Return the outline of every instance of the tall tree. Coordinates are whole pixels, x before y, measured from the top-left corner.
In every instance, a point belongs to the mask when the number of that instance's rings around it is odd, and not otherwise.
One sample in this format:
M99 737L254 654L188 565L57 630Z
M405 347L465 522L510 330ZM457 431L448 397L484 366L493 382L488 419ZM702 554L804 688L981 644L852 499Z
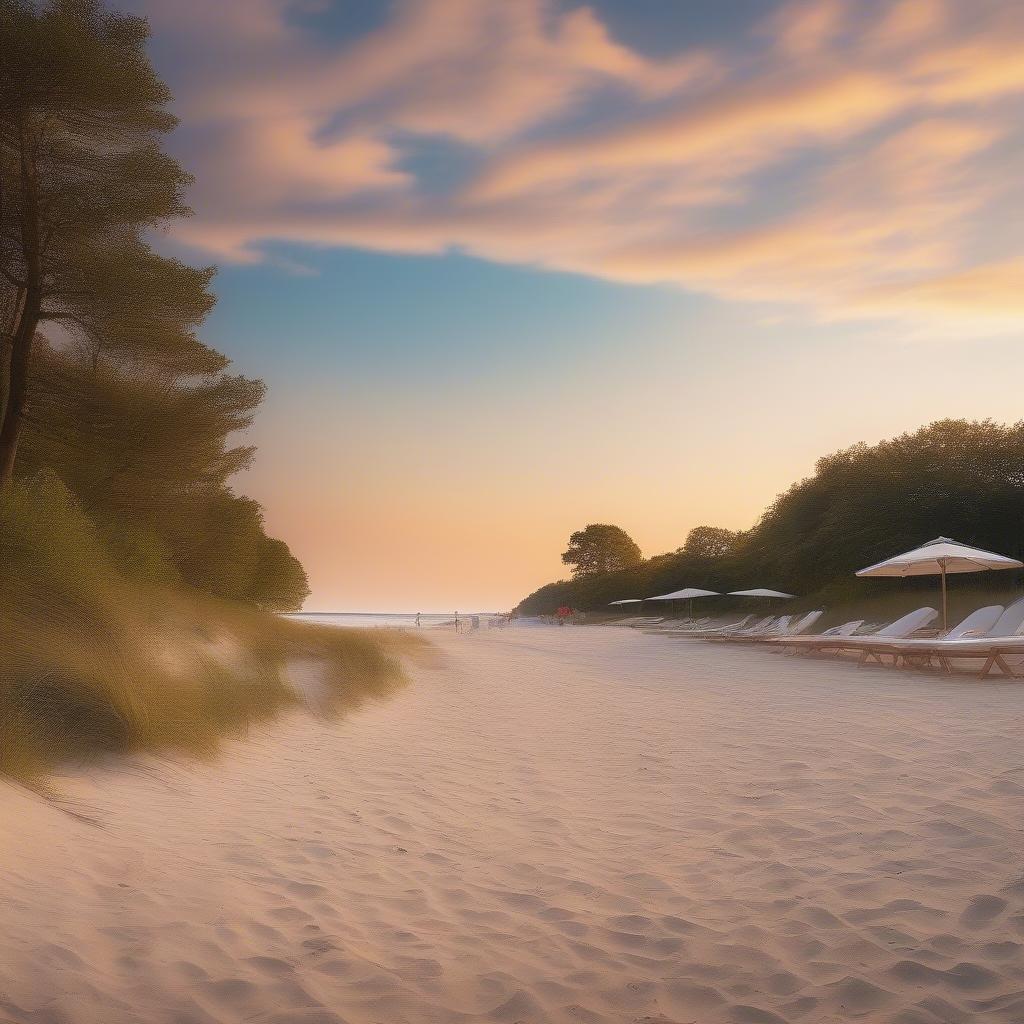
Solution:
M205 287L210 275L155 256L144 241L144 232L168 218L188 214L182 195L190 177L160 149L159 140L177 121L166 109L170 93L151 68L144 49L149 29L144 19L108 12L93 0L52 0L41 8L27 0L0 0L0 280L0 488L11 479L29 399L34 347L41 324L59 324L63 334L89 342L96 351L130 337L138 345L142 324L148 333L176 335L182 352L199 361L221 359L198 343L189 330L204 317L212 300Z
M563 563L573 566L573 578L581 578L625 569L641 564L642 554L639 548L629 535L618 526L606 524L590 524L582 531L571 533L568 549L561 556Z
M740 538L740 533L723 528L708 526L699 526L692 528L688 535L684 547L680 550L693 558L704 559L714 559L722 557L734 549Z
M68 486L103 535L127 576L159 582L182 582L220 596L282 610L298 608L309 591L303 571L284 543L266 537L260 506L231 492L228 478L249 464L253 449L231 444L232 435L248 426L264 392L261 382L213 371L182 373L174 354L151 338L129 357L109 348L99 353L86 345L39 345L19 463L19 476L55 472Z
M874 446L860 444L818 459L815 475L798 483L777 498L745 539L744 555L758 578L771 578L787 589L810 591L836 579L847 579L854 570L941 535L1017 557L1024 551L1024 423L1004 425L988 421L942 420Z
M253 449L232 442L236 432L248 426L264 392L262 383L227 373L227 358L203 344L195 334L213 305L212 268L195 269L153 252L146 235L156 224L188 213L182 196L191 178L159 148L162 136L177 123L165 108L170 94L151 69L145 53L147 22L107 11L97 0L0 0L0 489L17 475L60 478L128 577L157 582L180 582L232 599L283 609L298 607L308 592L305 574L284 543L266 537L260 506L233 493L227 481L250 462Z
M854 579L855 570L942 535L1017 558L1024 558L1024 422L1005 425L988 421L942 420L876 445L858 444L818 459L815 473L778 496L751 530L733 536L728 551L729 532L701 526L692 531L685 547L669 556L655 557L622 572L622 564L610 565L611 576L601 573L600 560L590 556L598 538L587 531L616 530L612 527L592 527L576 535L562 560L584 567L571 580L545 586L520 603L524 612L550 611L560 602L587 608L603 607L616 596L658 593L690 584L720 590L761 581L805 596L828 588L830 601L846 592L852 598L886 582ZM1015 576L1002 572L993 586L1009 586Z

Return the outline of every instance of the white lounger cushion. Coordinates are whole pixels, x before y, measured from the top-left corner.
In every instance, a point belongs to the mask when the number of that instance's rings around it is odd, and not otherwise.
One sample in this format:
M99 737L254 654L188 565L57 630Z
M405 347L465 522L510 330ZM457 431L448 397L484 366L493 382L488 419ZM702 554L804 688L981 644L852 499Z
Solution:
M993 627L1002 614L1002 606L987 606L970 614L944 637L925 639L904 639L900 645L909 649L939 645L945 643L955 643L967 640L983 640L990 635L984 629ZM880 633L869 637L857 639L871 640L881 635Z
M978 609L969 615L942 639L953 640L971 636L987 636L1005 611L1002 605L993 605Z
M791 636L796 636L802 634L823 616L823 610L815 610L805 614L792 625L786 635Z
M852 620L843 624L833 627L821 634L824 637L834 636L841 637L846 637L851 636L864 624L864 620Z
M1024 598L1020 598L1007 607L994 625L989 631L988 635L995 637L1020 635L1024 629Z
M857 638L863 640L870 640L876 638L904 639L917 630L929 624L939 615L935 609L928 607L922 607L902 617L868 637Z

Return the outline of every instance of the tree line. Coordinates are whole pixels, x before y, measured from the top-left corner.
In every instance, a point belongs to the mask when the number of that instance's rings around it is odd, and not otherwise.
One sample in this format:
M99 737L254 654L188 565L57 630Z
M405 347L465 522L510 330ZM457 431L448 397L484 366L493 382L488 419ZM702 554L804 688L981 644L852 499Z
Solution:
M854 580L854 571L942 535L1017 558L1024 558L1024 422L1013 424L946 419L872 446L861 443L819 459L814 473L778 496L750 530L736 532L712 526L695 527L678 550L646 559L624 531L608 524L594 524L573 534L563 560L574 568L573 578L546 585L524 599L517 608L521 614L547 613L564 604L586 610L606 609L613 600L658 595L691 586L720 591L765 587L837 604L894 584L883 580Z
M146 20L111 12L93 0L0 0L0 520L20 489L40 501L64 489L91 522L126 577L193 588L275 610L299 607L308 592L305 573L284 542L266 535L260 505L234 491L230 480L253 459L253 449L234 440L250 423L265 391L262 382L229 372L228 360L201 340L199 332L213 305L213 268L196 268L154 250L150 240L169 220L189 215L185 194L192 178L162 147L175 123L168 90L146 57ZM57 479L59 487L37 485L42 477Z

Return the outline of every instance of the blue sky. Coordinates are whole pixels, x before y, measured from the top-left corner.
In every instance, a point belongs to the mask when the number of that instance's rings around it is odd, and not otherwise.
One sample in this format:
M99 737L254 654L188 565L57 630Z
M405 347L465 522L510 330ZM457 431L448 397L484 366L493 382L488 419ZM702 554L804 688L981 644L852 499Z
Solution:
M969 10L951 0L734 0L730 3L598 0L589 4L487 0L367 2L132 0L152 20L154 61L173 89L182 124L170 144L195 176L193 219L171 226L166 245L198 262L217 262L219 303L205 334L246 373L266 379L270 396L252 434L261 456L238 486L264 502L269 523L305 561L314 587L311 608L503 607L562 571L557 557L569 532L591 521L618 521L651 554L677 547L699 523L747 527L777 492L811 469L816 455L861 440L871 441L948 414L1016 419L1024 266L1019 256L1023 10L1015 3L981 0ZM977 365L1003 370L981 390L961 386Z

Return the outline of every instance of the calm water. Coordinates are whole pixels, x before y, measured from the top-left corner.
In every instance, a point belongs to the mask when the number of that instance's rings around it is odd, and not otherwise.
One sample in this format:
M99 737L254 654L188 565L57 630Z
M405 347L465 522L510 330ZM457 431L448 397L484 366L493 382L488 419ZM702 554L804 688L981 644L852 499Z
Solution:
M338 626L364 628L388 626L415 627L415 613L381 613L311 612L309 613L295 613L287 617L305 621L316 622ZM421 624L423 628L454 622L454 611L444 613L421 613ZM481 624L494 613L459 612L461 620L475 614L481 616Z

